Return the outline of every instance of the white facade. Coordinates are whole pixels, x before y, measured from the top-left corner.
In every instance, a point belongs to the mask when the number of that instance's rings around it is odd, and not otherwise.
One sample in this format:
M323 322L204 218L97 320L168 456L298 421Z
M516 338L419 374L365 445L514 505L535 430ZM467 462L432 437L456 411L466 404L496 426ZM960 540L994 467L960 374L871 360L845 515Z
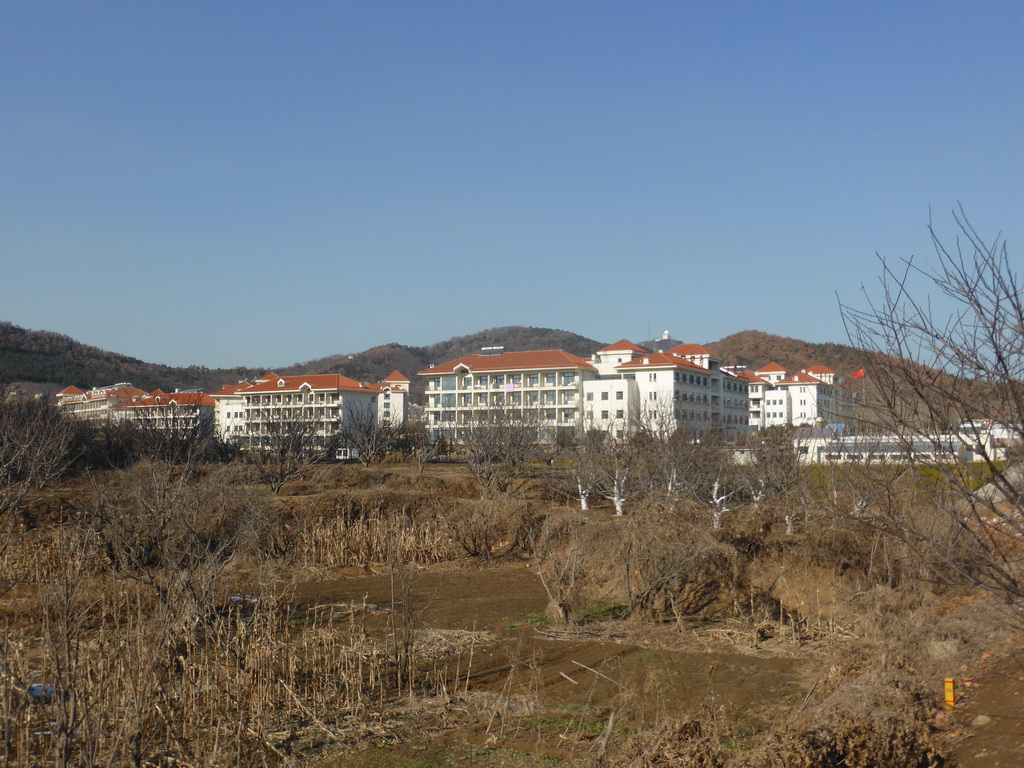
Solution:
M84 392L73 386L68 387L56 395L56 404L59 409L68 414L87 421L104 421L118 417L119 413L113 409L119 404L146 396L144 391L133 387L130 383L119 383L112 385L94 388Z
M559 429L578 434L585 429L600 428L622 439L641 426L660 432L689 428L699 432L708 429L747 430L747 383L720 369L721 358L698 345L682 345L665 353L651 352L624 339L595 353L589 361L559 350L503 353L498 355L470 355L420 372L427 380L426 417L431 431L457 437L459 426L496 409L517 409L536 417L543 437L551 438Z
M266 440L275 423L306 421L317 424L316 435L325 439L338 432L346 417L352 418L354 414L371 412L376 419L396 424L404 423L407 413L407 380L396 372L383 384L364 384L340 375L284 376L268 373L252 381L229 385L211 396L216 404L214 410L217 433L225 440L237 442L247 446L259 445Z
M792 374L776 364L772 363L753 373L741 368L730 368L730 372L747 383L749 388L749 423L752 431L775 426L807 426L848 423L852 417L854 400L852 390L844 384L840 376L824 366L814 366Z

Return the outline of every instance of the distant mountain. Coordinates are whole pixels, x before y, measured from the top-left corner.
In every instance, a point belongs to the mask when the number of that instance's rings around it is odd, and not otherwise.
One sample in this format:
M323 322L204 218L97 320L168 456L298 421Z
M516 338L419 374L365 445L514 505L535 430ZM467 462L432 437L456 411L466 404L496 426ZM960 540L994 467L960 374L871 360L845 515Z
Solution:
M471 335L457 337L425 347L411 347L395 343L383 345L352 355L336 355L292 366L275 372L284 375L306 373L338 373L361 380L379 380L396 369L412 379L417 371L428 368L430 364L440 363L479 351L482 347L503 346L506 351L541 349L560 349L587 358L604 344L567 331L519 326L507 326L485 330Z
M0 384L22 383L29 390L53 392L70 384L85 388L125 381L145 390L160 388L165 390L197 388L208 391L264 372L254 368L210 369L198 366L180 368L150 363L83 344L61 334L23 329L10 323L0 322ZM390 343L349 355L336 355L275 369L280 375L339 373L363 381L379 381L396 369L411 379L416 387L415 374L431 365L480 351L481 347L502 346L508 351L539 349L561 349L586 358L605 344L564 330L507 325L421 347ZM794 371L820 363L846 376L867 364L868 355L853 347L836 343L815 344L750 329L704 345L724 356L727 364L743 364L754 370L772 361Z
M797 371L815 365L823 365L846 377L867 365L871 356L862 350L851 346L835 343L813 343L753 330L746 330L704 345L725 358L725 365L746 365L753 372L770 362L775 362L790 371Z
M18 383L33 391L52 392L69 384L84 388L128 381L142 389L151 390L159 387L166 390L200 388L209 391L241 378L254 375L256 371L247 368L225 369L208 369L199 365L181 368L149 363L80 343L67 336L47 331L31 331L6 322L0 322L0 384Z
M264 370L251 368L209 369L198 365L181 368L149 363L80 343L67 336L51 332L27 330L7 322L0 322L0 385L20 383L26 390L53 393L69 385L87 388L120 382L129 382L142 389L200 389L214 391L226 384L257 375ZM478 351L483 346L504 346L508 350L559 348L586 357L603 345L596 341L565 331L517 326L507 326L451 339L426 347L410 347L395 343L378 346L353 355L338 355L275 369L281 375L339 373L358 380L378 381L396 369L414 381L416 372L437 363Z

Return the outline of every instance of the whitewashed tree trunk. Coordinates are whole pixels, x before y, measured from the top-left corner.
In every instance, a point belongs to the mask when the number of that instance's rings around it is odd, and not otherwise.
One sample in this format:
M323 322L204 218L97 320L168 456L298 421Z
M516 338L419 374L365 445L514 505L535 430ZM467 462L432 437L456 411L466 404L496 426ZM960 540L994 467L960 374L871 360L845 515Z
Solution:
M578 480L578 494L580 502L580 506L581 510L585 511L589 510L589 498L591 494L590 488L584 486L583 482Z

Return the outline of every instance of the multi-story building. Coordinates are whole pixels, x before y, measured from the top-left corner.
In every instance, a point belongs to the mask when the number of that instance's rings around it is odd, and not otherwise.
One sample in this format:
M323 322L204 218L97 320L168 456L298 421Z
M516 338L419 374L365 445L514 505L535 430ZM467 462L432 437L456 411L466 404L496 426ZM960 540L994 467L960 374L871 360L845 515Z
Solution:
M852 418L854 398L852 390L844 384L842 378L834 371L824 366L816 365L792 374L777 363L770 363L753 373L741 367L729 368L730 372L747 383L749 390L749 427L755 431L766 427L791 425L806 426L846 423Z
M560 350L547 350L468 355L420 372L427 380L426 418L431 431L458 437L459 427L496 410L520 410L536 417L542 438L551 439L561 430L577 434L589 428L600 428L621 439L640 426L659 431L722 429L747 430L747 382L721 368L722 358L699 345L683 344L663 352L652 352L625 339L596 351L589 361Z
M267 441L278 424L306 424L311 438L327 438L339 432L345 420L369 415L378 420L400 425L405 419L407 411L408 380L396 371L389 375L384 383L366 384L341 375L282 376L269 372L252 381L229 385L211 396L215 404L215 417L218 434L224 439L238 442L245 446L261 445Z
M134 387L129 383L119 383L111 385L93 388L87 391L83 391L72 385L56 394L56 406L64 412L87 421L104 421L117 416L116 412L111 409L118 405L147 395L144 391Z
M183 432L206 426L212 428L214 421L214 401L211 396L195 391L165 393L159 390L111 406L111 414L113 418L132 422L142 426L160 430Z
M560 349L468 355L446 363L438 364L418 374L427 378L425 412L428 428L435 434L442 433L458 439L460 426L469 424L491 412L509 409L528 412L537 418L539 427L552 439L559 428L576 430L580 423L583 382L596 379L598 374L593 364Z

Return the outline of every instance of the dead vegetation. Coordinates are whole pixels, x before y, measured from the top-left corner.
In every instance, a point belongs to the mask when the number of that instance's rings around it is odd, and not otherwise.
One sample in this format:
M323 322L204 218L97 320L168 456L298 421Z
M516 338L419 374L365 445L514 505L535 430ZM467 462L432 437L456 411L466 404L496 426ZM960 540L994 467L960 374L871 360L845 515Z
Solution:
M887 532L869 512L847 515L849 484L840 477L805 476L796 513L778 514L770 497L736 506L716 529L706 504L662 493L637 498L621 517L611 503L584 512L552 502L538 485L557 471L547 466L515 496L482 495L472 478L447 465L321 466L275 494L243 464L175 465L144 459L126 468L77 476L73 493L52 489L53 513L34 526L14 525L3 567L18 577L3 598L0 752L8 765L307 765L343 753L348 765L369 745L458 738L513 765L517 753L606 765L930 766L943 762L932 719L939 700L935 682L1007 634L996 614L909 543ZM467 567L465 579L525 562L548 597L545 613L444 626L431 624L436 605L473 594L449 590L434 568ZM677 660L771 659L790 670L792 693L739 702L714 660L706 673L676 671ZM295 592L308 580L353 578L354 568L381 583L379 595L299 601ZM593 658L575 652L568 665L552 666L551 644L592 649ZM918 497L905 477L889 497L909 505ZM497 709L475 710L483 695L494 697ZM702 697L685 698L696 674Z

